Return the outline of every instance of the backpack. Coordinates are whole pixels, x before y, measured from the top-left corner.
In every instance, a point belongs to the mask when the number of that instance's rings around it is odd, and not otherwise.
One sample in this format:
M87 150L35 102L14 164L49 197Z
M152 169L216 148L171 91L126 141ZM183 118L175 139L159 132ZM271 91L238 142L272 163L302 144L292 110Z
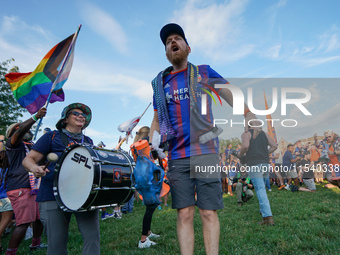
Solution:
M151 160L149 155L143 155L144 150L138 150L141 141L131 145L131 147L136 163L133 174L136 190L142 195L144 204L147 206L152 206L150 205L158 206L161 202L160 198L160 194L162 187L164 175L164 170L158 166ZM143 144L143 149L145 149L145 144ZM151 152L148 148L146 151ZM148 142L144 140L146 143Z

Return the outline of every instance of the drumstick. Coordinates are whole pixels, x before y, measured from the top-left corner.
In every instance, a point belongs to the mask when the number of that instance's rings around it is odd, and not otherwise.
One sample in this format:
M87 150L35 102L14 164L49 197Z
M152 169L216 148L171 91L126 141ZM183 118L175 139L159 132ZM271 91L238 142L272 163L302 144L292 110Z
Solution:
M56 162L58 159L58 155L55 153L49 153L47 156L47 161L43 169L45 170L49 165L51 162Z

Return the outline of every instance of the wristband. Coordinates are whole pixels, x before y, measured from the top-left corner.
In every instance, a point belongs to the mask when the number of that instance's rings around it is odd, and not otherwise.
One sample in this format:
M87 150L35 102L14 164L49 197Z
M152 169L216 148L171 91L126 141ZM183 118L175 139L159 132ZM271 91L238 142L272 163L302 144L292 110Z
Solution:
M36 122L38 120L35 115L34 116L33 114L31 118Z
M4 142L4 140L0 139L0 142Z
M249 111L250 113L249 107L246 111L245 109L244 116L244 118Z

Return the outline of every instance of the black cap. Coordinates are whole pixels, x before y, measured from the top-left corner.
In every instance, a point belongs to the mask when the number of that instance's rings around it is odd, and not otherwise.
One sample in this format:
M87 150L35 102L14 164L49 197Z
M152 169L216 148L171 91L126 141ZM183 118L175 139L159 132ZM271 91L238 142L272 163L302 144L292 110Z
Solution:
M172 34L177 34L181 36L185 41L188 45L189 45L185 36L183 29L177 24L173 23L170 23L166 25L161 29L160 34L161 39L164 45L166 45L166 41L168 36Z

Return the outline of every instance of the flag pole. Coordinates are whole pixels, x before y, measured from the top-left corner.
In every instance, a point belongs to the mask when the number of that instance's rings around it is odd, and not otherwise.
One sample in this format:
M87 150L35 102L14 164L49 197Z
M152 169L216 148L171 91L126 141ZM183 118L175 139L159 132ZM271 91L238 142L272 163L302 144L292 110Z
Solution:
M69 56L75 40L77 39L77 37L82 25L80 23L79 25L76 32L73 37L66 54L61 65L60 71L58 73L53 83L49 94L46 102L43 108L47 108L51 99L51 98L53 91L57 84L56 81L58 81L59 76L62 71ZM32 140L36 140L37 134L41 125L43 117L41 118L40 118L38 123Z
M141 120L142 117L148 109L150 107L151 103L151 101L145 110L140 117Z
M151 105L151 101L149 104L142 114L138 117L137 116L138 120L137 123L134 125L130 131L125 131L126 133L126 143L128 143L128 138L137 124L138 124L141 119L150 106ZM124 132L124 131L119 130L119 126L118 129L119 131Z

